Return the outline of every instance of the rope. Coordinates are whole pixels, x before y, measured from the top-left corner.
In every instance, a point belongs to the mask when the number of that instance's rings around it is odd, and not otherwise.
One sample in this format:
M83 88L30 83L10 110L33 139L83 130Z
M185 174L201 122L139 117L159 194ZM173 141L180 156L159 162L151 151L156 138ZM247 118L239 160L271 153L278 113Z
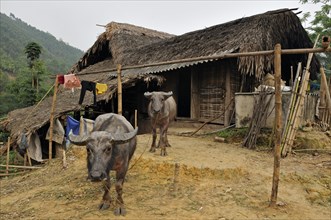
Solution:
M35 106L25 119L23 123L27 122L26 121L30 116L33 112L45 98L48 94L53 88L55 85L54 83L46 93L37 104L36 106L35 104Z
M145 153L146 150L149 145L150 140L150 136L148 140L145 148L138 158L135 162L128 170L130 170L138 163L136 162L140 162L139 161L144 153ZM155 120L153 128L154 126L155 128L156 123L159 113L156 115L156 120Z

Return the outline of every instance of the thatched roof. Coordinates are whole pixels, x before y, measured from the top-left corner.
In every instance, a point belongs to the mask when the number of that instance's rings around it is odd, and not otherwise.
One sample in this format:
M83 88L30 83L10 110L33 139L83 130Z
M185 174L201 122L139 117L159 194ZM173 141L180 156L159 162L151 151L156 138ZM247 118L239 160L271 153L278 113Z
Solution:
M129 66L156 63L167 61L197 57L217 55L226 53L243 52L270 50L274 49L275 44L280 43L283 49L306 48L312 48L313 46L306 31L302 26L300 21L296 14L290 9L279 9L281 10L271 11L265 13L239 19L233 21L188 33L178 36L171 37L163 40L149 43L137 48L135 47L127 48L119 53L112 60L125 66ZM259 79L265 74L269 72L273 72L273 56L250 56L238 58L238 69L243 74L252 75ZM291 65L296 66L298 62L306 62L308 55L291 55ZM319 65L317 60L314 56L311 66L311 78L315 78ZM97 63L98 66L93 68L93 71L109 69L116 66L109 66L109 63ZM88 72L92 69L86 69L82 72ZM164 69L160 68L160 72Z
M157 42L175 36L170 34L149 29L128 24L113 22L106 25L106 31L99 36L97 40L93 45L73 67L70 72L77 73L83 69L89 66L97 63L101 61L112 59L112 63L118 63L116 59L123 56L122 54L126 51L135 49L148 44Z

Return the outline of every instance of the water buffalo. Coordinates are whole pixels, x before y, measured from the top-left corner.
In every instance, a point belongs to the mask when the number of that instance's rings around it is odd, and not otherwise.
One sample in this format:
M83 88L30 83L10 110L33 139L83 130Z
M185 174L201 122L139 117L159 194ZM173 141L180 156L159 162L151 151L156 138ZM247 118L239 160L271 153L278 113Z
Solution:
M167 156L166 148L171 146L168 141L167 134L169 123L175 119L176 115L176 103L172 96L174 94L171 92L144 92L144 96L150 100L148 107L148 113L151 119L152 131L153 137L153 141L149 152L155 152L156 147L161 147L161 156ZM159 141L158 146L156 146L156 139L157 137L156 130L159 126L160 130L160 137Z
M138 128L134 129L130 123L123 116L111 113L107 113L99 116L96 118L94 127L90 134L83 136L73 135L71 131L69 135L69 140L75 144L80 145L86 145L87 153L87 158L88 178L92 181L98 181L105 180L104 193L102 201L99 207L101 209L105 209L109 208L112 201L109 192L110 187L111 187L109 174L110 170L116 171L116 181L115 186L117 194L116 207L114 211L115 215L125 215L126 211L122 197L122 192L123 184L128 168L129 162L135 152L136 146L136 136Z

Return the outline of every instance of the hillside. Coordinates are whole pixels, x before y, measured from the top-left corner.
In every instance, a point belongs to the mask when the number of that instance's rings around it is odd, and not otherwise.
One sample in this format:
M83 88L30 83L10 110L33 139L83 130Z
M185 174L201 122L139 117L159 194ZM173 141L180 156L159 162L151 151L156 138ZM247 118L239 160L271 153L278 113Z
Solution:
M26 56L24 52L25 46L30 42L35 42L42 47L42 51L40 59L44 62L48 72L51 74L67 72L72 66L82 55L83 51L73 47L62 41L60 41L50 34L39 30L26 23L12 14L9 17L5 14L1 13L0 22L0 61L0 71L15 76L19 69L26 65Z

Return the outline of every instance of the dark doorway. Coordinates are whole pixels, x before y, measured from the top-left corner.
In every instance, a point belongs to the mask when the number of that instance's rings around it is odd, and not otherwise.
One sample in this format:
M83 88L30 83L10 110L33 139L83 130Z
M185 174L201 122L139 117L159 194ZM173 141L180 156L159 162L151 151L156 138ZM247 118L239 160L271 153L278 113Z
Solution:
M190 71L181 71L179 74L178 88L177 113L177 117L181 117L190 118L190 113L191 105L190 107L191 99L191 76Z

